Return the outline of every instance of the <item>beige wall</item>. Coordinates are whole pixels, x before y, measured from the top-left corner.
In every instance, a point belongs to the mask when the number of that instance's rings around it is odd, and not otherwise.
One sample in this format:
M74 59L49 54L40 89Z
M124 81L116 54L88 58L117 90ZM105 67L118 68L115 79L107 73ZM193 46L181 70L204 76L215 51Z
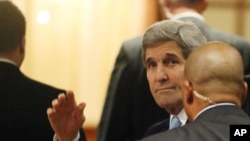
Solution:
M244 37L250 40L250 26L247 25L250 25L250 0L210 0L210 5L204 14L206 21L210 26L220 30L226 32L239 35L240 36Z
M25 74L35 79L60 88L69 89L74 90L78 102L83 101L87 103L85 114L87 118L87 120L84 126L96 127L99 121L110 75L113 65L121 44L124 40L143 33L146 28L157 19L156 0L13 0L21 9L25 15L27 20L27 34L26 57L22 69ZM211 0L212 4L204 14L207 22L211 26L230 33L237 33L237 15L234 7L236 0ZM249 10L246 10L244 21L245 24L243 36L250 39L250 23ZM50 13L50 18L48 22L44 24L38 23L37 18L40 11L46 11Z

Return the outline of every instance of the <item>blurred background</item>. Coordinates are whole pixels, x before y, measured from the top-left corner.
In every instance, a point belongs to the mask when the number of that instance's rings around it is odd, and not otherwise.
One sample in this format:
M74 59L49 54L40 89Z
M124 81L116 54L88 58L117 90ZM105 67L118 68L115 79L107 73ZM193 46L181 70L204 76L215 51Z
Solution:
M85 111L86 119L84 127L88 135L89 141L94 140L95 133L101 114L105 98L110 75L118 52L123 41L143 33L149 25L164 18L158 4L158 0L12 0L22 11L26 18L27 24L26 47L26 57L22 69L25 74L35 79L57 87L74 91L78 102L84 101L88 104ZM205 20L209 25L222 31L239 35L244 37L250 39L250 22L250 0L211 0L211 4L204 14Z

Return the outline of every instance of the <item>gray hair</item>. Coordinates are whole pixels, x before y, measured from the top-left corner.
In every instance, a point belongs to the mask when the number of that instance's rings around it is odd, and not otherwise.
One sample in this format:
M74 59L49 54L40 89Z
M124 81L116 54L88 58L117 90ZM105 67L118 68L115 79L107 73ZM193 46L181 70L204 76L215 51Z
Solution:
M143 36L143 50L142 54L143 56L143 60L145 60L145 53L146 49L155 45L171 41L175 41L177 44L182 50L183 57L186 59L192 51L194 49L202 45L207 42L205 37L204 36L195 24L190 21L171 20L164 20L154 24L147 29Z

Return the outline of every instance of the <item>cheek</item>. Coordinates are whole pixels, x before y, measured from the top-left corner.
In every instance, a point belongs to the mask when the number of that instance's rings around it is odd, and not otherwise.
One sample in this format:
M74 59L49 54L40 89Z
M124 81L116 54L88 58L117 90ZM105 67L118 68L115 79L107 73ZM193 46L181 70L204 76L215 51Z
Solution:
M183 86L184 80L184 69L180 69L175 71L171 74L173 75L169 75L172 76L172 80L174 80L181 88Z

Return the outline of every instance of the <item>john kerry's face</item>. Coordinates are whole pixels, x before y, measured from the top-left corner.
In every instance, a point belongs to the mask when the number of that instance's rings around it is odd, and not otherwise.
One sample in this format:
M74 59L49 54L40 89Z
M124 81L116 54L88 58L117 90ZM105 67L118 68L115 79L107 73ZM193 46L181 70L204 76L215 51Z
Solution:
M182 51L180 47L173 41L169 42L167 42L150 47L146 49L145 54L145 62L147 74L147 77L149 84L151 92L156 102L160 107L165 109L168 111L174 108L179 107L179 109L182 109L182 93L181 88L183 85L185 60L182 54Z

